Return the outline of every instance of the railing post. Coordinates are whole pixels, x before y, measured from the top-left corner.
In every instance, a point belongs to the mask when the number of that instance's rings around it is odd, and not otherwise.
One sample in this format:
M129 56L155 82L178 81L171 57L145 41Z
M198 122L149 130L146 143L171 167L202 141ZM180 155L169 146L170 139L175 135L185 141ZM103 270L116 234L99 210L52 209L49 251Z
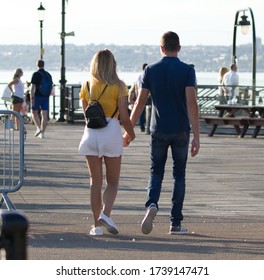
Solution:
M27 260L27 247L26 236L28 228L28 222L26 218L21 214L15 211L0 211L0 248L5 249L5 260Z

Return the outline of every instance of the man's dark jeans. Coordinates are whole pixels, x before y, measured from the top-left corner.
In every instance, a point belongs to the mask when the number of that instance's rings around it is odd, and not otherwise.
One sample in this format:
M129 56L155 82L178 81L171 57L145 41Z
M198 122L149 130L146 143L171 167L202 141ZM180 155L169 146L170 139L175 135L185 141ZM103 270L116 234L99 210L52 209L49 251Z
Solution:
M178 227L183 219L182 211L185 193L185 177L189 143L190 134L185 132L175 133L158 133L156 132L151 134L151 156L150 177L148 185L147 201L145 205L147 207L154 202L158 208L158 203L160 195L167 157L169 147L171 147L171 150L173 162L173 174L174 184L172 194L171 224Z

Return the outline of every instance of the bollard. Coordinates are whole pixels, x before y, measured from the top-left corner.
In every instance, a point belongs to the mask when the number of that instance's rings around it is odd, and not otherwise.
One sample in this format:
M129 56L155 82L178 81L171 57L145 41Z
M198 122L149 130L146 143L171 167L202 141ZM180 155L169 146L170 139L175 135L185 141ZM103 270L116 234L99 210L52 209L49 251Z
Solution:
M22 214L15 211L0 211L0 248L5 249L5 260L27 260L27 247L26 236L28 228L28 222L26 218Z

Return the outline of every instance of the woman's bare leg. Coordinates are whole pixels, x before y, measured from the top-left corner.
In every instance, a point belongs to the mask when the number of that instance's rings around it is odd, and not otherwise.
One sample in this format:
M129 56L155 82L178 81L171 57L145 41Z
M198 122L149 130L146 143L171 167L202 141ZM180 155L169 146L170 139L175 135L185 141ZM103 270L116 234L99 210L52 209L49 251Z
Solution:
M120 176L121 162L121 156L119 157L104 157L105 164L106 168L106 188L103 195L103 213L109 217L110 217L111 213L117 194L119 183Z
M22 108L22 104L20 103L15 104L13 106L13 110L19 113L20 113L20 112ZM14 126L16 130L19 129L19 120L16 116L15 119L15 126Z
M102 164L102 158L98 158L97 156L86 156L86 159L88 168L90 175L90 199L91 207L93 214L94 222L94 226L100 226L100 223L97 221L101 212L102 208L102 199L101 195L103 179Z

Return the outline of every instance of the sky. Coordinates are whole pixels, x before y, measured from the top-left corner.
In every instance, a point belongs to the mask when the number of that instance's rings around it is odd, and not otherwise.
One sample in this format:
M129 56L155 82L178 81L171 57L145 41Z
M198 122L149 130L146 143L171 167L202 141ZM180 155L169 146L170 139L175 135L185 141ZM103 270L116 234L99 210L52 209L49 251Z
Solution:
M174 31L180 35L181 46L202 45L232 45L235 16L237 11L250 7L254 15L256 30L256 36L264 40L264 19L263 0L136 0L96 0L68 0L66 4L65 29L67 33L74 31L75 36L68 36L64 39L66 44L84 45L91 44L142 45L159 45L159 41L162 34L167 31ZM40 25L37 10L41 1L45 10L45 19L43 23L43 43L51 45L61 45L60 35L62 20L62 0L46 0L40 1L32 0L1 0L0 17L0 44L23 44L40 45ZM252 42L252 29L248 35L243 35L237 31L237 45ZM252 21L249 15L248 20Z

